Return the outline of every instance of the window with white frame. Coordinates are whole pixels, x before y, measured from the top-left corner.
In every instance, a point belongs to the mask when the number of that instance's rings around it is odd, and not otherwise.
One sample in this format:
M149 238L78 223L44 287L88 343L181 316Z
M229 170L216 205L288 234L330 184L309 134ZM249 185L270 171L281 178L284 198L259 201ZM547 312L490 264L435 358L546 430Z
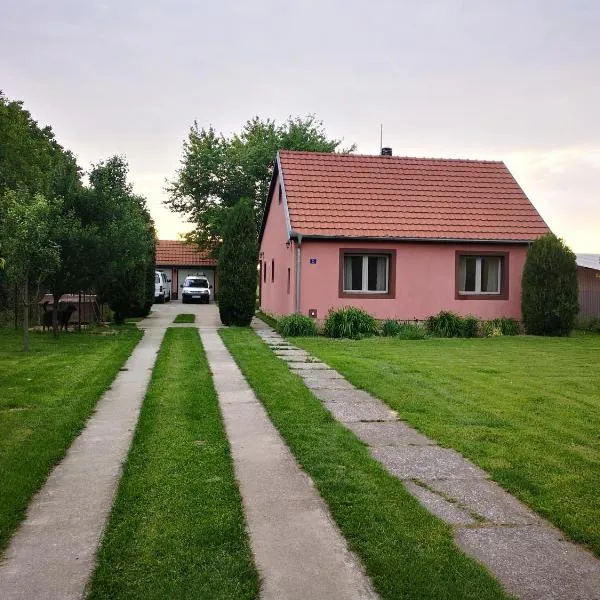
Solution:
M389 255L361 254L345 254L343 261L343 291L353 293L363 293L367 294L372 293L384 294L388 293L389 279Z
M459 294L464 295L474 294L483 295L497 295L501 294L503 261L501 256L491 256L461 255L459 263Z

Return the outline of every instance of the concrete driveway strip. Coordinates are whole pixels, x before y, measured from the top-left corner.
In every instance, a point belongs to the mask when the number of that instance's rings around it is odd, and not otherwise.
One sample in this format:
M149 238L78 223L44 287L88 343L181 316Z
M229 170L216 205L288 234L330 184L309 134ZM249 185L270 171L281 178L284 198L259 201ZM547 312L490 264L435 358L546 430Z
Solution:
M107 392L100 399L85 429L73 443L63 461L54 468L44 486L32 500L25 520L12 539L4 559L0 564L0 599L5 600L68 600L81 598L94 565L95 556L121 473L121 466L126 457L158 350L166 328L172 318L170 311L159 311L141 323L146 332Z
M303 367L299 369L292 345L288 343L284 353L279 350L284 340L266 325L256 322L252 325L275 353L288 363L290 370L298 374L315 395L334 416L368 445L372 456L392 474L400 479L410 493L431 512L453 527L456 544L464 551L486 565L510 593L524 600L600 600L600 560L583 548L564 539L563 534L489 479L487 474L455 451L437 446L435 442L404 423L379 400L355 388L326 365L307 355Z
M377 597L355 556L348 550L344 539L332 521L327 507L318 494L310 478L301 470L252 391L215 330L201 329L201 337L214 379L229 441L245 510L252 550L262 578L261 599L266 600L304 600L308 598L335 600L371 599Z

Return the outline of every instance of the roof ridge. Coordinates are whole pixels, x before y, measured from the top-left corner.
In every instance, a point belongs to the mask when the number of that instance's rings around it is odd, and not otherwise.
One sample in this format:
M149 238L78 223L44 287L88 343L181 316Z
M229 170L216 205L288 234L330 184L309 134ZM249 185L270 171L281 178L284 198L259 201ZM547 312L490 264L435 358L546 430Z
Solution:
M500 160L481 159L469 158L454 158L432 157L422 157L402 155L398 155L386 156L378 154L359 154L339 152L331 152L301 151L281 149L277 151L280 155L285 154L296 156L302 155L307 156L318 156L327 157L365 159L400 160L428 161L445 162L460 162L473 163L496 164L504 165L504 161Z

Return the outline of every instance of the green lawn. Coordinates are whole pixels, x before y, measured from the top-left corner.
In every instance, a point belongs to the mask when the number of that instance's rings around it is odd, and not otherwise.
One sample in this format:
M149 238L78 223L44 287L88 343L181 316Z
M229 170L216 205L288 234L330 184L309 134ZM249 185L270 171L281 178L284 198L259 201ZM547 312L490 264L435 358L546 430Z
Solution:
M501 485L565 531L572 539L586 544L600 556L600 334L577 335L570 338L543 338L524 336L508 338L404 341L387 338L374 338L356 341L315 338L293 339L294 343L310 351L346 376L353 384L374 394L396 410L403 419L443 445L454 448L483 468Z
M220 331L222 338L301 466L312 478L352 549L359 556L381 599L486 599L506 597L500 586L483 567L460 552L454 544L451 528L425 510L405 489L402 484L371 457L366 446L349 431L335 420L297 376L249 329L226 328Z
M123 329L109 336L80 333L61 334L56 341L51 334L30 333L31 352L22 353L22 333L0 328L0 551L5 548L11 535L24 516L26 508L32 496L43 484L52 468L64 455L73 440L81 430L99 398L108 387L142 335L138 329Z
M254 598L258 595L259 581L246 537L243 511L216 395L197 329L193 328L172 328L167 330L152 376L114 506L99 554L97 567L90 586L89 599L155 599L174 598L235 599Z
M195 314L183 313L177 314L173 321L175 323L194 323L195 321Z

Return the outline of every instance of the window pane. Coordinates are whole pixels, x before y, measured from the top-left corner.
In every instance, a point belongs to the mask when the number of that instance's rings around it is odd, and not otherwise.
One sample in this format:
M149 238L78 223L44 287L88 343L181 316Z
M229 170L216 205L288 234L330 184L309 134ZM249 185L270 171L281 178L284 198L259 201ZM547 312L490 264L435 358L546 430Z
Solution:
M387 257L381 256L368 256L368 291L387 292Z
M460 259L460 291L469 292L476 292L476 276L477 258L470 256L462 256Z
M362 291L362 256L345 256L344 261L344 289L347 290Z
M499 293L499 281L500 259L499 257L482 257L481 262L481 291L487 293Z

